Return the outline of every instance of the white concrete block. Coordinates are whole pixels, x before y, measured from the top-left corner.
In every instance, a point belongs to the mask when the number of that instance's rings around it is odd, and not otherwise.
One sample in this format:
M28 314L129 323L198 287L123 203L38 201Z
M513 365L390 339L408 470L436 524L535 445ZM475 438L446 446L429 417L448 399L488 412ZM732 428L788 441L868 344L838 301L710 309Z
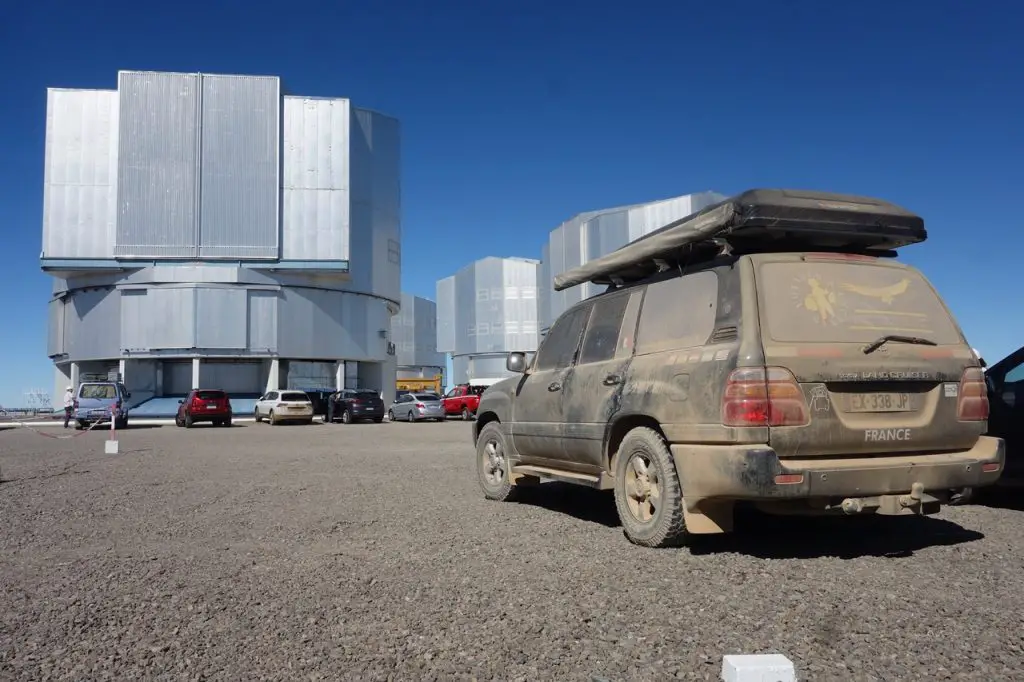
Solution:
M105 454L110 455L114 455L118 454L118 440L104 440L105 446Z
M780 654L764 654L762 655L727 655L723 657L721 679L725 682L796 682L794 665L788 658Z

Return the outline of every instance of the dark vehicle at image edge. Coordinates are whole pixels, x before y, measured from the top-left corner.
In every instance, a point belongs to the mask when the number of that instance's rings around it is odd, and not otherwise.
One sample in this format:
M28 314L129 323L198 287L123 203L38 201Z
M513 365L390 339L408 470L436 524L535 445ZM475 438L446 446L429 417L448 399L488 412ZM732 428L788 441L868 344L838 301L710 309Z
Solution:
M368 389L346 389L330 394L327 400L327 409L324 419L325 423L332 423L339 420L346 424L358 421L372 420L376 423L382 423L385 415L385 405L378 392Z
M232 410L228 394L224 390L214 389L193 389L184 399L180 400L174 424L179 427L191 428L195 423L208 422L216 426L232 426Z
M772 513L919 515L935 513L952 491L993 485L1003 472L1004 439L985 435L990 406L980 363L941 298L919 271L895 260L895 249L927 239L923 219L897 206L874 198L790 190L751 190L672 223L615 251L555 277L554 288L560 291L585 282L608 285L607 291L570 307L554 322L529 366L523 353L509 353L506 368L519 374L495 384L482 395L473 429L479 483L487 499L510 500L518 486L551 479L613 491L618 514L629 541L650 548L684 544L693 534L732 532L737 504Z

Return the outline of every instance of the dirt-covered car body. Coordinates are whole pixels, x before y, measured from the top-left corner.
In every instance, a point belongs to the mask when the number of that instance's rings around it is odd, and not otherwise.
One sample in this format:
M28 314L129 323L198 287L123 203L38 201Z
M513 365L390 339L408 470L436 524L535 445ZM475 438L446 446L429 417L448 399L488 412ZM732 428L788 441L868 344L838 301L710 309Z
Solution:
M684 267L659 267L572 307L556 320L528 367L523 354L510 354L508 369L523 373L493 386L482 396L474 429L482 485L488 497L507 497L513 485L548 478L614 490L625 530L635 542L657 545L689 533L730 531L736 502L750 502L773 511L917 514L933 512L949 489L990 485L1000 476L1004 457L1002 439L984 436L988 409L984 378L975 356L942 300L920 271L899 262L848 248L833 251L771 250L736 253L725 249ZM646 464L623 465L624 444L644 454Z

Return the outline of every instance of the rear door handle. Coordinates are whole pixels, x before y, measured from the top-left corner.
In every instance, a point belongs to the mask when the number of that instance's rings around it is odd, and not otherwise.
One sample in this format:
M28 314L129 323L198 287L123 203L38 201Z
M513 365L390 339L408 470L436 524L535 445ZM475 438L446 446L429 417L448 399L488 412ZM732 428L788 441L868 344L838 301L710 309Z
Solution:
M557 382L552 382L548 387L548 391L553 392L555 392L561 390L561 384Z
M619 384L622 382L622 378L618 375L611 374L604 377L603 384L607 386L611 386Z

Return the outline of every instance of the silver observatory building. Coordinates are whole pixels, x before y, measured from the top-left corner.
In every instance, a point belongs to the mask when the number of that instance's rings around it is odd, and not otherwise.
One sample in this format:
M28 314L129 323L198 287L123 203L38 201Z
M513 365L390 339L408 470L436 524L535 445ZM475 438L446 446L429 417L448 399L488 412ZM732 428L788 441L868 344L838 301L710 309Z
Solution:
M487 257L467 265L453 275L438 281L436 285L437 309L437 351L452 354L452 375L448 384L458 384L477 379L490 379L508 376L504 361L509 351L535 351L538 343L537 298L539 261L531 259Z
M256 396L272 388L363 387L381 390L387 403L393 400L397 359L391 329L400 305L401 232L400 129L396 118L356 107L347 99L284 95L278 77L120 71L116 89L48 89L41 268L54 278L49 311L48 354L55 366L55 395L86 378L120 373L136 405L154 397L179 396L197 387L221 388L234 395Z

